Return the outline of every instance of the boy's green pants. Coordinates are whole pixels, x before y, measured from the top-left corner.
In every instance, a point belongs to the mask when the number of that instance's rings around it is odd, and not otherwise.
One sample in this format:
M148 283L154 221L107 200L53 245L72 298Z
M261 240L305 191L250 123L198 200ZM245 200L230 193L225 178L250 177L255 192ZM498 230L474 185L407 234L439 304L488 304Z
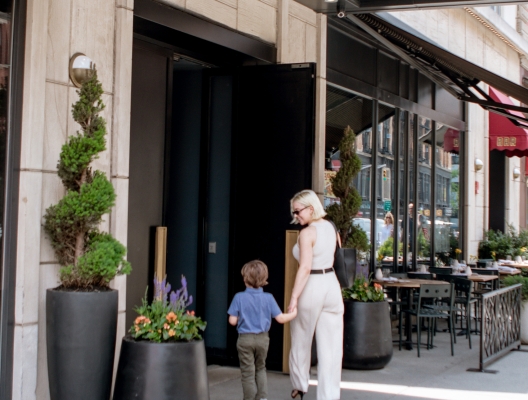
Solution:
M269 335L267 331L259 334L240 334L237 343L237 347L240 364L243 390L244 400L254 400L267 399L267 387L266 360L269 344Z

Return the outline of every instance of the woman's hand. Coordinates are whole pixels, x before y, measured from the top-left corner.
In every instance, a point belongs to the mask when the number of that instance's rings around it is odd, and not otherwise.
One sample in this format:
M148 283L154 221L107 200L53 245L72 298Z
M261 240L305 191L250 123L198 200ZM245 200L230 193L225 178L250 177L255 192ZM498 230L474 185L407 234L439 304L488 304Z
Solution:
M287 309L288 313L291 313L295 311L297 307L297 299L292 297L290 301L290 303Z

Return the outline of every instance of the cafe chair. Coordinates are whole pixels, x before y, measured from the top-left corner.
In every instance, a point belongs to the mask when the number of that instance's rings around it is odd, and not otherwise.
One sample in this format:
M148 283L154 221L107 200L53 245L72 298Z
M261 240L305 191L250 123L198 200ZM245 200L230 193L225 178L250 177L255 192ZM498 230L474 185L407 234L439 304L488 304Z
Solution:
M414 314L417 320L417 326L421 326L421 320L427 320L427 349L433 348L433 329L437 318L446 318L450 327L453 327L454 299L454 285L423 284L420 286L419 297L416 309L406 309L404 311L410 319ZM429 307L424 303L428 300L434 300L437 299L442 299L443 304L440 307L434 308ZM420 358L421 333L421 329L417 329L417 354ZM454 356L454 329L450 329L451 355ZM400 330L400 347L402 340L402 334ZM400 318L400 326L401 324L401 316Z
M453 272L453 268L451 267L429 267L429 272L436 275L451 275Z
M461 320L461 328L463 331L463 320L466 319L466 338L468 338L469 344L469 348L472 349L471 338L471 305L476 304L478 299L472 296L473 288L473 283L470 279L456 277L451 281L454 285L456 295L455 296L455 307L458 315L459 311L462 317Z

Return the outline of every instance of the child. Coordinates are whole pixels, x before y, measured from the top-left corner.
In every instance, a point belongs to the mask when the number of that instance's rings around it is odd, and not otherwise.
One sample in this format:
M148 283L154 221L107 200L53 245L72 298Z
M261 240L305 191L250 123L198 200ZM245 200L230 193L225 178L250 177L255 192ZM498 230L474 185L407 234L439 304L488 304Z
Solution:
M256 260L248 262L244 265L241 272L247 290L236 294L228 310L230 324L237 327L239 335L237 346L241 370L244 400L266 400L267 394L267 380L265 363L269 344L269 337L268 332L271 325L271 318L282 324L290 321L296 317L297 311L286 314L282 313L272 294L263 292L262 286L267 285L268 271L267 266L261 261Z

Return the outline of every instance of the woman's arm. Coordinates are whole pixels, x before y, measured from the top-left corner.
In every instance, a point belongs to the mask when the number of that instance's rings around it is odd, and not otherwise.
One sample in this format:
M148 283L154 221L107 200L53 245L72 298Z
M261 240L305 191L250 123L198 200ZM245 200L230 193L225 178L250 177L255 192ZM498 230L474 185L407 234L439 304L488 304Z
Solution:
M308 227L302 230L299 236L299 268L297 272L289 307L288 305L288 312L290 313L297 309L297 301L303 290L310 274L313 255L313 248L316 238L316 227Z
M236 326L238 322L238 318L239 317L235 316L230 315L228 319L228 321L232 326Z

